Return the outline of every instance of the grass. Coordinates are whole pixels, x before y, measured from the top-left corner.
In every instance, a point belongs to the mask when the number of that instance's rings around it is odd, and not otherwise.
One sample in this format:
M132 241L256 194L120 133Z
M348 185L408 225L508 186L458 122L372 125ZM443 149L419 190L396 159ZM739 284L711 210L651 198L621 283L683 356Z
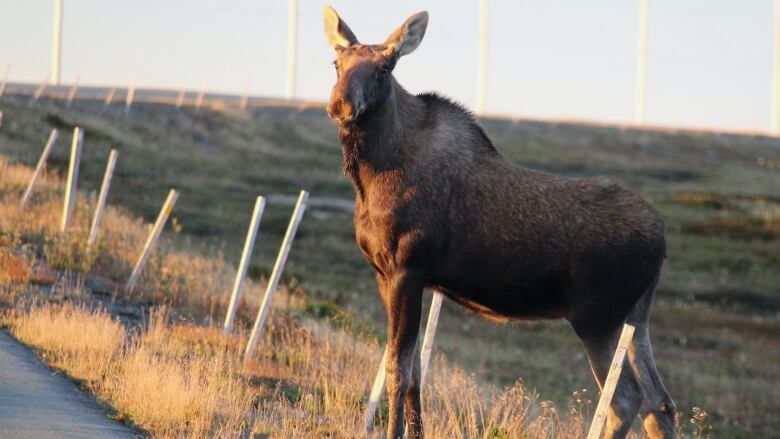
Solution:
M319 109L265 108L248 112L176 109L166 105L138 104L129 117L91 102L76 102L68 111L56 101L43 101L33 108L13 97L0 103L6 117L0 143L10 163L34 164L50 127L86 129L80 185L87 195L80 198L81 211L87 212L98 187L110 147L120 151L100 252L94 262L84 258L76 240L56 236L59 196L56 177L44 181L29 212L18 211L12 204L27 182L24 169L7 164L3 172L0 230L34 249L23 254L32 261L49 257L56 268L85 272L86 268L117 281L126 277L145 235L147 221L153 220L170 186L182 192L173 215L180 226L179 233L166 232L162 246L145 273L137 300L168 304L192 321L214 322L224 310L224 300L256 194L270 195L250 273L252 281L241 309L244 320L251 315L273 261L298 189L308 189L317 198L351 199L351 184L340 174L341 156L335 129ZM656 205L667 223L669 254L653 315L654 346L662 375L681 409L706 407L716 435L728 437L770 436L777 429L778 395L773 384L780 378L780 239L776 231L780 218L779 180L780 140L766 137L680 131L645 130L563 123L485 120L486 129L500 151L514 161L529 167L572 176L604 175L639 190ZM435 345L454 365L474 374L478 386L512 387L518 377L560 407L567 407L573 389L594 388L582 347L567 326L556 321L497 326L446 303ZM284 283L302 301L294 316L333 319L351 333L382 335L384 316L370 270L354 244L351 214L339 204L323 202L308 209L290 256ZM52 153L50 174L64 171L68 152L64 140ZM87 221L82 217L75 233L84 233Z
M147 227L116 209L106 214L101 240L112 239L88 253L78 244L89 203L78 203L75 225L70 235L57 232L57 215L46 214L54 209L56 179L45 176L35 206L36 222L32 223L15 195L20 182L30 177L30 169L0 159L0 167L10 179L0 179L0 207L4 215L0 253L0 278L4 300L3 323L17 339L35 348L46 362L67 375L112 408L114 417L154 437L234 437L241 436L299 438L316 437L358 437L364 434L363 414L373 373L380 361L381 349L378 338L360 329L358 320L328 302L306 297L293 282L277 294L276 307L253 358L242 362L247 322L246 312L239 314L239 333L227 336L214 324L216 315L222 315L225 294L216 293L208 302L203 299L234 274L219 257L208 258L165 242L156 256L160 268L151 267L144 275L140 294L128 302L140 310L138 319L120 320L117 302L128 305L127 299L102 301L85 287L92 275L121 274ZM560 415L552 403L541 401L520 383L504 390L479 385L472 376L440 357L435 363L425 398L429 437L503 437L582 438L586 413L573 409ZM388 408L382 406L372 437L382 437ZM35 271L63 274L52 285ZM258 284L250 280L248 293L259 297ZM257 304L243 304L255 312ZM206 325L196 325L193 320L207 321ZM49 285L48 293L38 289Z

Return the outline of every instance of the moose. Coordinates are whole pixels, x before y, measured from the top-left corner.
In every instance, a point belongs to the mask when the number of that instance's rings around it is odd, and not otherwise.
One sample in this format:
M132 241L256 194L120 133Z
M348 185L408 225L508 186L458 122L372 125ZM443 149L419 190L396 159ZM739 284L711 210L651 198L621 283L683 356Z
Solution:
M434 93L411 95L397 82L392 73L399 59L413 52L422 42L429 19L427 11L412 15L381 44L362 44L334 9L324 7L324 26L328 43L336 51L336 79L326 111L338 127L345 173L351 180L357 195L354 222L357 245L376 273L376 281L388 318L388 339L386 355L387 391L389 401L388 438L424 438L421 410L419 336L424 288L430 288L486 318L501 321L536 319L566 319L584 345L596 382L603 387L623 324L627 322L637 327L629 352L630 367L623 368L608 415L605 438L625 438L635 417L640 414L647 437L668 439L675 438L675 407L656 369L649 336L649 316L654 293L666 255L665 226L655 209L637 194L602 178L572 179L524 168L507 161L496 149L475 117L461 105Z

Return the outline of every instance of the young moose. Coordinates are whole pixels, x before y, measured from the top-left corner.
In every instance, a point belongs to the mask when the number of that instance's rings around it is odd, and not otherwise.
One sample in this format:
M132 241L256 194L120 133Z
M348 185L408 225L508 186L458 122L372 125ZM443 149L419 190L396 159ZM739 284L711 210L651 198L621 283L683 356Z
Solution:
M427 287L484 316L495 320L566 318L585 346L596 381L603 386L623 323L635 324L636 331L629 355L630 367L624 367L607 419L607 438L624 438L637 414L641 415L647 437L673 439L675 408L656 370L649 338L648 320L653 295L666 254L663 222L654 209L637 194L600 179L574 180L518 167L501 156L471 114L458 104L434 94L411 95L402 88L391 74L399 58L414 51L422 41L429 20L426 11L413 15L382 44L362 44L331 7L324 8L325 33L336 54L337 79L326 111L339 128L345 173L352 179L356 193L356 240L369 263L374 267L380 294L388 314L387 387L389 402L388 438L402 438L406 422L410 437L422 439L418 334L420 326L423 289Z

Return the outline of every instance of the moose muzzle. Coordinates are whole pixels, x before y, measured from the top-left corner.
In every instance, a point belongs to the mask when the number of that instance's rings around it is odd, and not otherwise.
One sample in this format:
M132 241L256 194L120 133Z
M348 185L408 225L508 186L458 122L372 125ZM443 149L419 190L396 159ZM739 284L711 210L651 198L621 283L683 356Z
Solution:
M362 89L359 87L342 86L341 81L335 85L332 91L330 100L326 110L328 115L333 121L339 125L345 125L355 122L363 113L366 107Z

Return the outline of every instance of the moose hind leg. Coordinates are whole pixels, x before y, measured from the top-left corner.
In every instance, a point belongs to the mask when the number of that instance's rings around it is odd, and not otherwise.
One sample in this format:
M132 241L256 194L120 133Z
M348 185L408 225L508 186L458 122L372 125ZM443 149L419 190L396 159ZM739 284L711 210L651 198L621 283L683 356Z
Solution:
M629 323L634 324L636 329L629 354L629 361L636 374L645 393L646 397L640 409L640 415L642 419L645 436L651 439L672 439L676 437L675 413L675 406L673 401L664 386L656 368L649 335L649 310L653 292L651 289L639 302L629 316Z
M415 350L414 358L412 363L411 380L406 399L406 419L407 439L423 439L423 432L421 412L421 378L420 339L418 335L418 341Z
M626 437L633 421L637 415L644 398L644 392L631 367L623 367L607 416L607 421L603 438L608 439L621 439ZM603 388L617 345L622 326L598 335L594 334L583 335L583 331L577 331L577 326L574 327L585 346L594 376L600 389Z

